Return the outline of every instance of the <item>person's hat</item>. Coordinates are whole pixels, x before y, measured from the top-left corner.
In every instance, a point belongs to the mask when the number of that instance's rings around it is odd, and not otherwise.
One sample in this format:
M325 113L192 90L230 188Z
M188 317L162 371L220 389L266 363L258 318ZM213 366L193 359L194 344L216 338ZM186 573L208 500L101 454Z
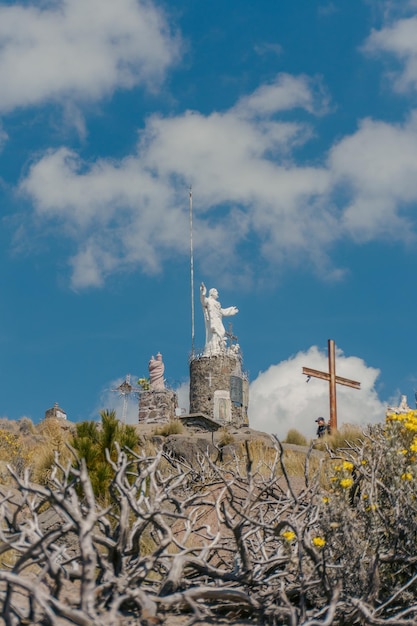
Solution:
M323 417L318 417L315 421L315 422L319 422L323 421L323 422L325 421Z

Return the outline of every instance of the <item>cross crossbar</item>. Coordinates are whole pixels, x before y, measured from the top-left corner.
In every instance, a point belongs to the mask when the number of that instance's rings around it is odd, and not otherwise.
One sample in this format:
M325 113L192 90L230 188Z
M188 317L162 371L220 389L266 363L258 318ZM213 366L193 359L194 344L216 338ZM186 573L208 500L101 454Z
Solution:
M302 373L308 376L319 378L330 382L330 374L328 373L317 370L311 368L303 367ZM335 381L336 383L351 387L356 389L360 389L360 382L338 376L335 376Z
M324 372L310 368L303 367L302 372L305 376L318 378L329 382L330 412L330 432L337 430L337 419L336 396L336 385L339 384L360 390L360 382L345 378L336 375L335 366L335 345L334 340L328 339L328 350L329 372Z

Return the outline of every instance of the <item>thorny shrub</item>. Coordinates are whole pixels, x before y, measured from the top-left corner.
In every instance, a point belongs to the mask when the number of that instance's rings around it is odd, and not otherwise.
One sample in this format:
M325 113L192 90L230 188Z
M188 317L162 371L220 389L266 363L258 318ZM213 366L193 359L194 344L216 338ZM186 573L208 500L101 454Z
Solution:
M144 624L164 622L173 610L190 613L191 620L248 618L252 623L296 626L415 625L417 621L417 557L415 553L417 522L417 412L389 415L385 424L367 429L359 442L328 453L326 484L311 475L307 453L304 486L296 489L286 470L282 445L276 441L276 456L267 474L257 472L248 447L246 472L217 465L200 456L192 467L166 456L161 449L155 456L119 452L116 459L107 455L113 474L108 493L117 506L105 509L96 501L84 460L75 467L61 466L46 488L15 475L23 500L20 505L4 497L1 512L7 523L1 530L1 552L20 554L11 568L0 570L0 581L7 583L0 593L5 622L11 626L25 622L51 624L75 624L112 626L137 620ZM45 529L40 512L47 502L58 519L52 529ZM65 595L72 584L74 592L69 600ZM18 591L31 600L25 606Z

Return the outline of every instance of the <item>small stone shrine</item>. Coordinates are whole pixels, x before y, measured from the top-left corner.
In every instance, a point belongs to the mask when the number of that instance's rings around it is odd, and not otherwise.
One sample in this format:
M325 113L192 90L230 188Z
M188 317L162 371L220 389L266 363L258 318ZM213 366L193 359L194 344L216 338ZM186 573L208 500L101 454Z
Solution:
M142 391L139 398L139 423L153 424L154 423L165 423L175 418L178 402L175 392L165 387L164 374L165 367L163 362L161 353L157 352L156 359L153 355L149 362L149 389Z
M205 322L206 339L203 354L196 356L192 356L190 363L190 415L202 414L223 425L230 424L237 426L249 425L247 411L248 406L249 386L248 378L242 369L242 357L239 345L233 342L236 338L231 333L226 333L223 323L223 317L233 316L238 313L238 309L234 306L223 309L218 300L218 293L216 289L210 289L208 296L206 286L202 283L200 290L200 296Z
M49 409L45 412L45 419L62 419L66 420L67 419L67 415L63 409L59 407L58 403L55 402L53 407Z

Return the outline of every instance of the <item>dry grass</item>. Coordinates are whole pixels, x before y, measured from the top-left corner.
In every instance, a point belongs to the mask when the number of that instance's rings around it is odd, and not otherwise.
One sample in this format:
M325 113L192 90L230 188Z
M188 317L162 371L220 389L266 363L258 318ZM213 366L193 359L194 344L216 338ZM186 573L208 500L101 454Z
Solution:
M219 447L223 447L234 443L235 439L233 435L228 429L227 427L222 427L219 432L219 437L217 441L217 444Z
M303 446L308 446L309 444L305 436L296 429L290 429L287 434L286 438L283 443L285 443Z
M242 475L246 475L247 453L248 449L252 466L252 471L257 471L260 475L265 477L270 476L273 468L278 476L282 476L283 474L279 458L279 452L273 447L262 440L253 440L245 443L241 443L237 454L239 471ZM283 459L287 473L291 477L304 477L305 474L306 452L293 450L284 450ZM321 472L321 461L319 457L315 455L310 457L309 462L309 477L312 478Z
M42 484L47 484L56 453L59 454L61 462L65 463L70 456L70 452L66 444L70 437L69 429L63 429L57 421L52 419L44 421L32 429L31 421L26 418L9 426L5 420L1 420L0 437L0 460L8 464L21 476L28 467L31 471L32 479ZM14 482L8 471L4 471L1 476L1 480L5 485Z
M327 447L334 451L342 449L347 447L347 444L356 445L360 445L363 440L363 429L356 425L345 424L337 431L331 435L327 435L320 439L315 443L314 448L320 450L326 450Z
M155 429L154 434L157 435L166 437L170 435L178 434L182 434L184 431L184 427L182 423L178 420L174 419L163 425Z

